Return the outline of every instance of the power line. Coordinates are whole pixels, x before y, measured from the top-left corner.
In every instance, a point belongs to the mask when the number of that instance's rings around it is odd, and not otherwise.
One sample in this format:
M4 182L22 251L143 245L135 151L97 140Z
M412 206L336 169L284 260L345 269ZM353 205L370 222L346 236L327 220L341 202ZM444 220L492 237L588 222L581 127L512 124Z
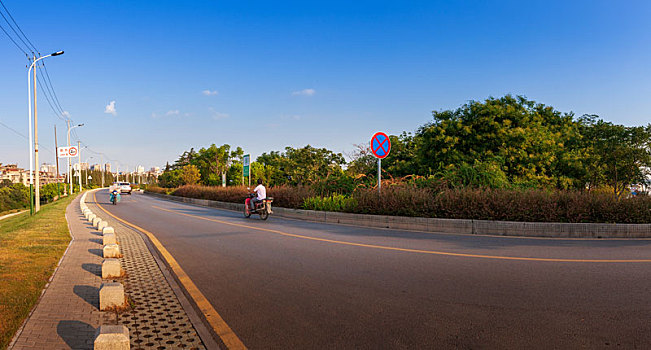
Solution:
M51 87L54 98L55 101L61 111L62 115L64 111L63 108L62 108L57 95L56 94L55 90L50 78L45 62L42 62L44 70L46 74L47 79Z
M14 44L17 48L25 54L25 56L29 58L29 54L21 47L16 42L9 34L4 28L1 24L0 27L0 28Z
M38 74L37 77L37 82L39 83L39 87L52 111L58 118L64 121L66 120L64 119L58 114L60 114L53 105L48 95L47 90L42 86L46 84L41 84L41 78Z
M28 139L27 136L26 136L23 134L14 129L0 121L0 125L1 125L17 134L18 135L26 139Z
M24 33L11 14L4 4L2 0L0 0L0 4L4 9L5 11L9 16L16 27L31 46L31 49L32 47L34 51L38 51L35 46ZM5 20L6 22L6 17Z

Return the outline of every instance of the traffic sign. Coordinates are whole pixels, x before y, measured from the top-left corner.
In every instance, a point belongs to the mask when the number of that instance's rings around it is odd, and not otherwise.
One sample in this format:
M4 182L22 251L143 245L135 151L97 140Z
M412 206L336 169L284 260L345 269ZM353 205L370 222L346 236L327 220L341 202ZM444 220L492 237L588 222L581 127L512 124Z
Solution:
M68 158L75 157L78 155L78 151L77 147L73 146L69 146L71 147L58 147L58 157L61 158Z
M250 174L250 154L248 154L243 156L243 176L249 176Z
M382 159L388 156L390 152L391 148L391 143L389 137L385 133L381 132L376 132L371 139L371 151L377 158Z

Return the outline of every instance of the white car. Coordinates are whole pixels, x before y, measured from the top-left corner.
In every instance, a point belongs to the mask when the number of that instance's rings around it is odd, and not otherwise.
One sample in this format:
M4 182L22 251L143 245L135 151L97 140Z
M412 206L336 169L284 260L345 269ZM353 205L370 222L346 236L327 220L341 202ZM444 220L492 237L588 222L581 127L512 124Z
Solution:
M129 182L118 182L117 184L119 187L121 193L127 193L130 195L132 191L132 189Z

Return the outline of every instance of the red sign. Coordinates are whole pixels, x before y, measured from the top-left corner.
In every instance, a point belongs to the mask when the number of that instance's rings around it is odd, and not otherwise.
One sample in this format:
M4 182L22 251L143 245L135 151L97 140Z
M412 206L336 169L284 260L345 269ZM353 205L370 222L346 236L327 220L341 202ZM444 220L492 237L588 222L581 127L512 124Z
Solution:
M376 132L371 139L371 151L377 158L382 159L388 156L391 149L391 143L389 137L385 133L381 132Z
M58 147L58 157L61 158L65 158L76 157L78 154L78 150L76 146L71 146L69 147Z

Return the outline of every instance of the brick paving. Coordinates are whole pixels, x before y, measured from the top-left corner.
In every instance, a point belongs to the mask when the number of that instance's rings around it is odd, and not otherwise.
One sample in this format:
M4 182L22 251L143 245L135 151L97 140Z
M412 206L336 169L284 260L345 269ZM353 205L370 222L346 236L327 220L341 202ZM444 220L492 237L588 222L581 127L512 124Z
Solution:
M99 311L99 288L102 282L101 278L96 271L101 268L101 248L96 241L99 237L90 224L85 219L79 208L80 196L66 208L66 216L71 234L73 238L68 249L50 283L47 287L39 302L13 344L10 348L15 350L30 349L92 349L95 330L101 323L110 321L111 315Z
M131 349L206 349L180 302L139 233L109 217L94 203L90 192L85 202L92 211L115 228L118 241L124 258L120 258L122 267L126 272L126 278L103 281L124 283L126 296L132 301L133 309L120 314L99 311L99 288L102 282L101 275L102 249L101 235L84 217L79 207L79 198L75 199L66 209L66 216L73 239L61 263L33 312L10 348L15 350L30 349L92 349L95 331L100 324L124 324L130 331Z

